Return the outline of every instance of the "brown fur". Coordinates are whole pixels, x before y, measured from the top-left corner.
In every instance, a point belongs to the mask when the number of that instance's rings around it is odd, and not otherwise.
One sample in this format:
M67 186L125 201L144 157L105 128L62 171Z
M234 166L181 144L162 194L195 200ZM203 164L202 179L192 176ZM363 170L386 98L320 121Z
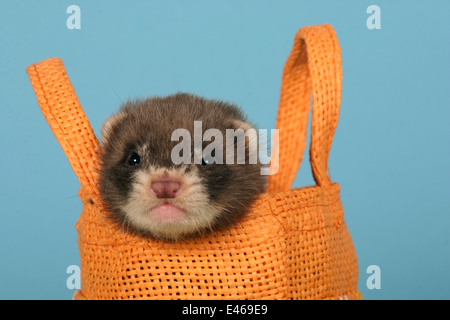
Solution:
M248 164L248 145L246 149L246 164L214 164L207 166L192 163L176 165L171 161L171 150L179 142L170 140L174 129L185 128L192 134L192 156L194 152L194 121L201 120L203 132L210 128L220 129L225 139L225 130L241 128L245 130L251 126L238 106L220 101L206 99L189 94L178 93L170 96L128 101L123 104L119 112L107 120L103 128L100 177L99 184L100 192L104 203L111 213L111 218L130 232L146 236L175 240L227 227L236 222L247 212L250 206L264 190L264 176L260 174L261 164ZM140 224L131 219L134 210L139 210L139 206L150 206L155 200L146 194L145 188L154 175L168 173L176 176L186 184L186 192L172 202L187 210L188 215L197 216L198 220L189 222L191 226L179 229L165 226L152 226L147 222ZM127 164L131 152L141 153L141 164L135 167ZM203 149L211 142L203 142ZM223 153L225 163L225 149Z

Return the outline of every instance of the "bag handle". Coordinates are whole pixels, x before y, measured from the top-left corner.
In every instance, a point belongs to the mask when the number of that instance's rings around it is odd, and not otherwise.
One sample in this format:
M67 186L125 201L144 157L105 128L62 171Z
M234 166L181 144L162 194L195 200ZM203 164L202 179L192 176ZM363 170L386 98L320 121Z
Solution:
M84 191L89 192L92 197L99 199L98 191L96 185L96 175L98 171L98 160L99 142L78 100L70 81L62 61L58 58L50 58L29 66L27 70L32 86L34 90L40 107L44 116L66 155Z
M278 146L279 160L274 167L279 169L277 173L268 177L268 185L267 192L271 193L289 190L295 178L301 162L306 143L306 132L310 101L312 91L312 110L310 160L313 176L317 185L321 187L329 187L332 183L328 173L328 159L335 130L338 122L342 85L341 52L336 34L332 26L325 24L324 25L303 27L296 34L293 47L283 69L282 82L279 107L276 127L279 131L278 145L275 138L274 149Z
M274 150L279 150L279 163L271 163L271 168L275 167L279 169L277 174L269 176L267 192L271 193L289 190L295 178L301 162L306 144L306 131L310 100L312 90L313 101L311 131L310 161L314 179L318 186L327 187L332 183L328 173L328 158L335 129L338 121L342 79L340 47L334 29L329 25L303 27L297 32L292 50L283 69L281 92L276 128L279 129L279 140L276 139L273 146ZM98 171L98 162L99 142L77 98L62 61L58 58L50 58L29 66L27 72L43 113L53 132L66 155L83 189L94 197L99 198L96 182L96 175Z

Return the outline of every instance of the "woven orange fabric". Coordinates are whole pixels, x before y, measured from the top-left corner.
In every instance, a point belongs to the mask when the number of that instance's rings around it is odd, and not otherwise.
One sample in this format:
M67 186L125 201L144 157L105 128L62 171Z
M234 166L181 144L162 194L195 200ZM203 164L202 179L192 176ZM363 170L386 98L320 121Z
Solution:
M82 289L75 294L74 299L357 299L362 297L357 289L358 271L356 254L344 217L339 185L332 182L327 173L328 156L338 119L342 79L340 48L333 28L328 25L303 27L296 35L293 48L284 68L277 125L279 132L279 169L276 175L269 176L268 189L253 206L251 212L235 227L200 238L174 243L146 239L125 233L107 219L108 212L102 207L96 183L99 143L78 101L61 60L57 58L48 59L28 67L27 71L40 106L45 117L67 156L81 184L79 195L84 206L77 225L81 265ZM311 93L313 102L311 133L310 160L316 186L290 189L299 167L306 144L306 131Z

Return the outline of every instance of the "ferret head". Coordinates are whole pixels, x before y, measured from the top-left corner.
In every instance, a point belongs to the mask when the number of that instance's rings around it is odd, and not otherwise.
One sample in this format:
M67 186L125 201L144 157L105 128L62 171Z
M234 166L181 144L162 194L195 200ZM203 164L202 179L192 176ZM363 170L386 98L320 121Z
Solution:
M156 97L143 100L129 101L123 104L119 112L108 119L103 126L101 142L102 146L99 187L104 204L111 214L111 218L128 232L160 239L177 240L225 227L238 221L248 210L251 205L264 190L264 178L259 161L249 164L249 141L246 137L244 163L225 161L226 149L230 147L225 140L227 129L241 129L245 131L252 127L237 106L219 101L208 100L189 94L177 94L166 97ZM219 130L223 135L222 149L223 163L216 163L202 151L212 142L208 141L195 141L194 121L201 121L201 136L209 129ZM173 133L180 128L190 134L191 139L183 142L192 152L182 149L184 162L173 161L174 149L182 140L173 139ZM237 139L233 139L234 159L237 160Z

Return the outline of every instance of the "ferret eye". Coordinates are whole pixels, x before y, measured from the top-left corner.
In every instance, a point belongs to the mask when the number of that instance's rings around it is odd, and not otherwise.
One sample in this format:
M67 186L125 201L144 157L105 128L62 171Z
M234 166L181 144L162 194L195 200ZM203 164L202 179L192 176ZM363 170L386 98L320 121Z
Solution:
M140 164L141 160L139 155L135 152L133 152L130 157L128 161L128 164L132 166L136 166Z
M214 163L215 151L215 149L213 149L210 155L204 154L203 158L202 159L202 166L206 166L211 165Z
M207 166L213 164L213 160L208 158L202 158L202 166Z

